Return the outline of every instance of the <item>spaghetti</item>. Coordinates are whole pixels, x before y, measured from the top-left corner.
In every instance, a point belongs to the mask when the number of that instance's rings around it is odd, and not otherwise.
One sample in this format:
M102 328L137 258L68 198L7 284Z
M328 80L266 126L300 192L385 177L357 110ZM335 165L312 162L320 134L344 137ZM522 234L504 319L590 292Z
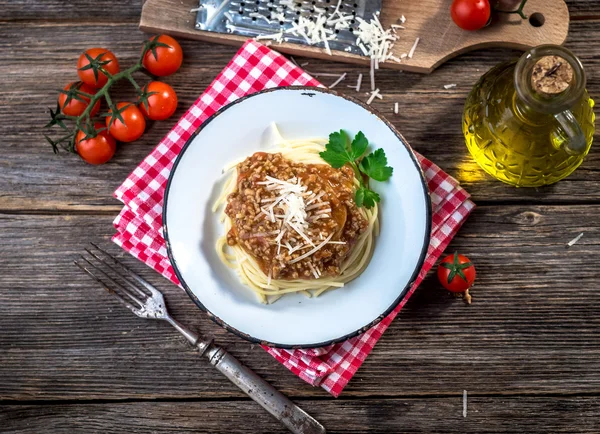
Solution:
M258 152L243 160L230 164L226 169L227 180L213 208L213 213L221 209L220 219L226 232L217 240L216 250L222 262L236 271L242 283L251 288L263 303L272 303L285 294L299 292L309 296L318 296L329 289L342 287L362 273L370 261L379 227L377 204L369 209L357 207L352 198L359 184L351 168L335 169L324 163L319 154L325 149L326 139L285 140L279 136L278 145L268 152Z

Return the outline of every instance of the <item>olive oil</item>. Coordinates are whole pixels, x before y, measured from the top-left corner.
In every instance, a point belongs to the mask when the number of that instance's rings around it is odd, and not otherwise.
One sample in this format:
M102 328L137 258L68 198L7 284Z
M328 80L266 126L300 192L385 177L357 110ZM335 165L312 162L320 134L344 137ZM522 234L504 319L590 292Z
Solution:
M594 103L585 90L585 75L578 59L562 47L544 46L526 53L519 61L506 62L495 67L485 74L474 87L466 101L463 119L463 131L468 149L477 163L490 175L512 185L533 187L554 183L571 174L582 162L592 143L595 117L593 110ZM569 89L559 88L556 95L537 94L533 77L536 71L544 81L538 88L548 83L562 66L561 59L566 59L573 68L572 75L567 77ZM549 55L561 56L552 58L556 65L543 70L535 64L536 60Z

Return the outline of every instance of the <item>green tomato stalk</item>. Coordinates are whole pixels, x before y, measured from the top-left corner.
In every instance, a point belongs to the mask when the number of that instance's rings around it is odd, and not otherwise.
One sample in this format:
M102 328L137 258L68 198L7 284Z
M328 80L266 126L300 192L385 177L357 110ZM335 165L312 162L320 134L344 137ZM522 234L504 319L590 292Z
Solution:
M86 138L94 138L102 129L96 131L91 114L94 105L102 98L106 99L110 114L104 114L110 117L109 125L117 119L124 123L121 113L112 101L109 92L110 88L119 80L126 79L132 84L138 93L139 99L148 109L148 97L157 92L146 92L139 86L133 77L134 73L139 71L152 78L156 78L143 67L143 60L149 50L157 57L156 48L170 46L158 41L158 35L144 43L142 53L137 63L125 70L121 71L114 75L110 73L103 67L106 63L100 59L106 53L102 53L94 59L89 59L90 63L81 69L92 69L96 78L102 72L108 79L105 85L92 95L81 91L75 85L72 89L58 91L67 95L63 108L57 103L56 110L49 109L51 120L45 127L50 128L56 125L69 133L56 139L51 139L48 135L43 135L53 148L54 153L58 153L60 148L69 152L76 153L75 144L75 139L78 131L82 131L86 134ZM83 98L90 99L86 109L78 116L71 116L64 114L61 110L65 108L73 98L83 102ZM70 128L64 123L65 119L74 122L74 126Z

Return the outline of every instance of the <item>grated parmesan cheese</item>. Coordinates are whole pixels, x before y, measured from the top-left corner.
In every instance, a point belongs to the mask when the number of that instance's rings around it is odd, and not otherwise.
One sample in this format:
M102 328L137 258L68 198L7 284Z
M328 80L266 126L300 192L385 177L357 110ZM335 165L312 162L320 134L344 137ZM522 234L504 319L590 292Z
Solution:
M454 83L451 84L447 84L442 87L445 87L443 88L447 90L453 88L454 88L458 85Z
M357 92L360 92L361 85L363 76L362 72L361 74L360 72L357 80L356 89Z
M375 87L374 64L374 59L371 59L370 75L371 89L372 92L375 91Z
M290 265L294 263L298 262L310 256L315 253L322 248L330 241L334 234L333 231L325 240L311 250L304 254L299 256L296 258L290 261L289 262Z
M394 113L397 114L399 113L399 104L400 103L396 102L394 104Z
M382 99L382 97L380 93L379 94L379 89L374 89L376 90L372 91L370 96L368 100L367 101L367 105L370 105L372 102L376 97L380 99Z
M408 54L408 58L412 58L419 42L421 38L417 37L413 45Z
M575 244L582 238L584 234L582 233L579 234L579 235L567 243L567 247L571 247Z
M335 87L337 85L342 81L344 80L347 74L348 73L342 73L344 74L340 75L338 79L333 83L329 86L329 89L331 89Z
M255 37L254 40L258 41L261 40L273 40L279 43L283 42L283 32L279 32L274 34L260 35Z

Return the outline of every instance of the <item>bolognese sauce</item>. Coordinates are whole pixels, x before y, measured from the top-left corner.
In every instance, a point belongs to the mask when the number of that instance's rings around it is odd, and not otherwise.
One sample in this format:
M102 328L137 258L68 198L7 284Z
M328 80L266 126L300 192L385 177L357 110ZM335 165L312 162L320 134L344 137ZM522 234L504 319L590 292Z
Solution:
M286 159L279 153L257 152L237 165L237 183L235 191L228 196L225 214L231 218L232 226L227 235L227 244L231 246L238 245L254 258L264 273L273 279L292 280L301 279L306 280L319 278L323 276L334 277L340 275L342 265L350 253L358 238L368 227L368 222L354 202L354 174L350 166L336 169L324 164L304 164Z

